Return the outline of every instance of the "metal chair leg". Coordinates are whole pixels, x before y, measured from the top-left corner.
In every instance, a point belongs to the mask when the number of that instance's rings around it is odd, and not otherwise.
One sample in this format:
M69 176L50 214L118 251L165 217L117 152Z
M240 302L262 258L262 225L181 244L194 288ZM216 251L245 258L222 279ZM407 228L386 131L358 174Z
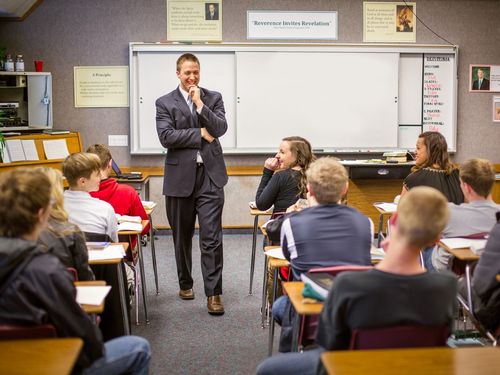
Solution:
M250 269L250 278L249 291L249 295L252 295L253 282L255 263L256 242L257 238L258 222L258 215L256 215L254 219L253 237L252 246L251 260Z

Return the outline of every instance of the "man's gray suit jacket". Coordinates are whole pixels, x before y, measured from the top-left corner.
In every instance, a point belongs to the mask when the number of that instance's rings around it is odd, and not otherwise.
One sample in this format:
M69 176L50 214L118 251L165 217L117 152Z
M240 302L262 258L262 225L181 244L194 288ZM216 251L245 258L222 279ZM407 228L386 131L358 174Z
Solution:
M163 147L167 148L165 164L163 194L167 196L182 197L189 197L193 192L195 183L197 164L197 152L199 150L204 163L205 170L211 180L217 187L221 188L227 183L228 179L221 146L218 138L225 134L227 127L224 104L220 93L200 88L200 97L204 104L201 113L197 115L198 119L197 125L185 100L178 88L168 94L161 97L156 101L156 123L159 139ZM201 138L200 127L205 127L210 134L216 139L210 143Z

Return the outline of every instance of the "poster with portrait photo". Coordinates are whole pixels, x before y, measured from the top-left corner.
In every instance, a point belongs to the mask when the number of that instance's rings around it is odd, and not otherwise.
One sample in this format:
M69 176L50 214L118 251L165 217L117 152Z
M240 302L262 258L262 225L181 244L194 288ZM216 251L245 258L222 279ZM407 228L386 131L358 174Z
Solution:
M469 92L500 92L500 65L478 65L470 64L470 77Z
M413 32L414 24L414 13L413 6L409 5L396 5L396 32Z
M494 96L493 99L493 122L497 122L500 123L500 97L498 96Z

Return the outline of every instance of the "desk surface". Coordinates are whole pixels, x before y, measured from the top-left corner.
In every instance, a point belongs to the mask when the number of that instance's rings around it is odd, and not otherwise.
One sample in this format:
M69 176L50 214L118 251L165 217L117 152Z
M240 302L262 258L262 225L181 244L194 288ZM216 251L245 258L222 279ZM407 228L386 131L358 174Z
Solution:
M272 211L262 211L255 208L250 208L250 214L253 216L267 215L268 216L272 215Z
M102 260L104 259L96 260L89 260L89 264L92 265L100 265L113 264L117 264L122 262L124 258L122 257L120 258L108 259ZM112 243L110 244L118 245L118 244L123 246L125 252L127 252L129 246L129 242L122 242L118 243Z
M461 375L474 374L488 375L493 374L498 374L500 370L500 349L495 347L483 347L479 348L425 348L403 349L345 351L329 352L322 354L321 359L328 373L333 375L377 375L381 374L388 375L416 375L427 374L440 375L457 374Z
M81 338L59 338L55 339L14 340L0 341L0 373L12 375L37 374L37 375L70 374L76 360L77 359L83 344Z
M304 298L302 295L302 291L304 287L304 282L286 282L282 284L285 291L286 291L295 310L299 315L316 315L321 313L323 307L323 303L304 303Z
M452 249L450 248L440 241L438 245L454 256L460 260L465 261L475 261L480 259L479 255L474 253L470 248Z

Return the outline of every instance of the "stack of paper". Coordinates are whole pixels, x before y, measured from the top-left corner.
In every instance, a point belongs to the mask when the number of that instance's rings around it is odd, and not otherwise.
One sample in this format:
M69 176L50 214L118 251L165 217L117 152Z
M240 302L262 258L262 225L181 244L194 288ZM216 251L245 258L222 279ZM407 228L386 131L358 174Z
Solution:
M112 286L77 286L76 289L77 293L76 297L76 301L81 305L91 305L98 306L102 304L105 298L109 292Z
M47 160L56 159L63 159L70 155L69 154L66 139L58 139L56 140L44 140L43 143L45 155Z
M116 214L115 213L118 223L130 222L131 223L140 223L142 222L142 218L139 216L132 216Z
M373 246L372 246L370 251L371 259L374 260L383 260L386 254L384 250L381 248L377 248Z
M151 210L156 207L156 203L152 201L141 201L142 204L145 209L147 209Z
M4 162L28 161L39 160L39 159L34 140L30 139L26 140L14 139L6 139L5 142L5 148L4 152L2 156Z
M383 211L389 213L395 213L397 210L397 204L393 203L385 202L381 202L379 203L375 203L374 206L377 207Z
M281 247L277 248L276 248L265 251L265 255L271 257L281 259L286 259L284 255Z
M89 262L94 261L102 260L119 259L125 257L125 251L122 245L110 245L101 250L89 250L88 252Z
M130 231L141 232L142 230L142 225L141 223L137 223L125 221L126 222L123 222L118 224L118 232L123 231Z

